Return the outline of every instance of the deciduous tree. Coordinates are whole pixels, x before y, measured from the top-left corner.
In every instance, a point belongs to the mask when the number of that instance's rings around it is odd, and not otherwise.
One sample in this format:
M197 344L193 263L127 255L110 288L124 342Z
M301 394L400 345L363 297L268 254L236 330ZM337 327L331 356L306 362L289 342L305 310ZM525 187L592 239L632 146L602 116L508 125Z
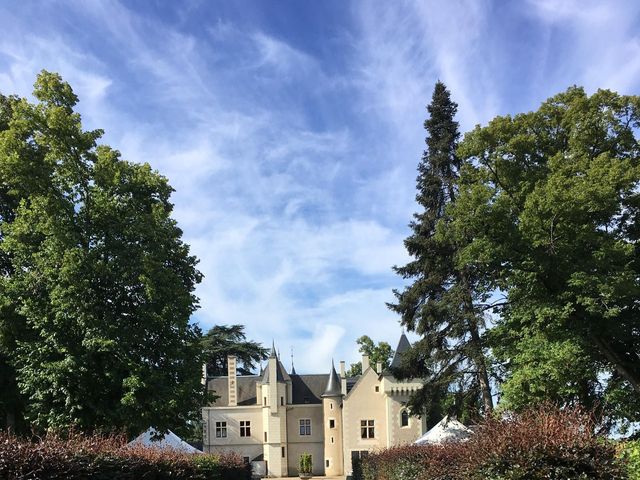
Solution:
M387 369L389 365L394 352L390 345L386 342L382 341L376 345L372 339L369 336L365 335L357 339L356 342L359 346L360 353L368 355L371 366L375 368L377 363L381 363L383 369ZM357 376L362 374L362 362L357 362L350 365L350 367L346 374L347 376L352 377Z
M637 135L640 124L640 97L619 95L603 89L589 97L582 88L574 87L544 102L536 112L496 118L485 127L478 127L464 138L458 153L465 159L458 198L452 209L454 233L473 239L464 249L462 258L484 272L486 280L509 300L498 311L497 327L491 332L494 351L504 369L505 381L501 388L505 405L521 407L544 398L564 402L598 403L605 410L614 405L638 406L640 395L640 249L640 146Z
M197 417L203 394L200 382L199 329L189 321L198 303L193 291L201 276L172 216L171 185L148 165L122 161L119 152L97 143L103 131L83 131L80 115L73 110L78 100L71 87L55 74L43 71L35 82L35 105L24 99L2 97L0 104L0 240L1 284L0 353L14 373L24 406L26 419L37 429L65 429L72 426L84 430L124 429L136 434L152 425L161 431Z

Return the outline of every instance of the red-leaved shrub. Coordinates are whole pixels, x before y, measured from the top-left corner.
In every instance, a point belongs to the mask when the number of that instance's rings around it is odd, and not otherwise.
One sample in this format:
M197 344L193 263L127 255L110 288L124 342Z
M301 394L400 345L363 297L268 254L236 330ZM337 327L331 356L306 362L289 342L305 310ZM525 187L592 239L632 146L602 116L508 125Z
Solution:
M117 436L84 436L77 434L70 434L66 439L50 436L32 441L17 438L7 434L0 434L0 480L79 479L93 479L104 480L116 479L183 480L242 480L251 478L250 468L238 455L193 455L141 446L127 446L124 438Z
M595 425L591 416L578 408L560 409L546 405L520 414L515 414L500 418L493 418L476 427L474 434L468 442L421 446L414 445L383 450L368 456L363 462L362 468L364 480L483 480L592 479L613 480L626 478L624 466L617 457L614 443L594 433Z

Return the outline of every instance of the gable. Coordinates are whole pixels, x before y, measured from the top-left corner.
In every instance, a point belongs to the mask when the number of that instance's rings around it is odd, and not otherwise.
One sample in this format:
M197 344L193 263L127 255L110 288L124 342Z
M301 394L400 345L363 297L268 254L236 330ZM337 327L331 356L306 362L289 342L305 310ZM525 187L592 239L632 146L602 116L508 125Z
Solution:
M359 392L365 392L370 393L375 391L375 386L380 384L380 378L379 376L372 367L369 367L357 380L349 390L343 401L346 401L354 396L359 396Z

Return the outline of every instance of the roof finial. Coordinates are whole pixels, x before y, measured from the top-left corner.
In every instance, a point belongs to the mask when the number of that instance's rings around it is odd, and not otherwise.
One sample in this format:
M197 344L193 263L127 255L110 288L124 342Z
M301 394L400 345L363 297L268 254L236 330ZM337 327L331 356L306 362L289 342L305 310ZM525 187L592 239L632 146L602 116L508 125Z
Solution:
M291 374L296 375L296 373L294 365L294 350L292 345L291 348Z
M277 357L275 345L275 341L273 339L272 342L272 347L271 351L270 358L275 358Z

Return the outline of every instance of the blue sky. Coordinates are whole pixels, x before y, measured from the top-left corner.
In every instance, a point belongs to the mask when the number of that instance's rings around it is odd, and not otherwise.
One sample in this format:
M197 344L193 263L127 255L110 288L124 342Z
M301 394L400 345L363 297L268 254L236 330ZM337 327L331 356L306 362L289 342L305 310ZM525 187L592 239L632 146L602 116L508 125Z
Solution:
M416 167L425 143L422 125L435 80L445 81L459 105L459 119L463 132L498 115L535 109L544 99L577 83L591 92L602 87L633 95L640 86L640 3L634 1L544 0L516 1L226 1L129 1L0 1L0 92L29 96L37 72L44 68L61 73L79 95L85 128L104 128L104 140L132 161L147 162L167 176L174 188L175 215L206 277L198 290L202 308L194 317L205 329L217 323L243 323L250 337L269 344L274 337L288 367L291 346L298 372L325 372L332 357L352 362L359 358L354 340L363 334L395 344L400 332L397 317L384 307L402 282L390 268L407 260L402 244L414 205Z

